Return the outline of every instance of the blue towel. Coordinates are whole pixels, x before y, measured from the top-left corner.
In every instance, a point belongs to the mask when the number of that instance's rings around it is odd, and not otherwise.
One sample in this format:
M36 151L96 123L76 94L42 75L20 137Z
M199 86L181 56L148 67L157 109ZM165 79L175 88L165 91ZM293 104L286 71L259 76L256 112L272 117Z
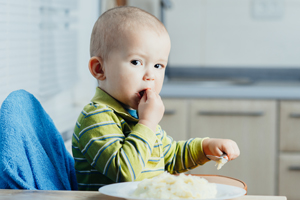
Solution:
M0 189L17 189L40 190L77 190L77 184L74 166L74 161L72 157L65 147L64 142L60 134L56 128L52 120L42 107L39 101L31 94L23 90L18 90L11 93L4 101L1 107L0 114Z

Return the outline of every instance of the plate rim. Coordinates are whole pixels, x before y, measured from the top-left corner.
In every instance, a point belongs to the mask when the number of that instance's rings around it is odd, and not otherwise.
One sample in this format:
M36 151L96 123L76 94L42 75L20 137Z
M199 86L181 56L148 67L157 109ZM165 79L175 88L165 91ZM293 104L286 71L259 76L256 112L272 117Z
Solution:
M109 187L114 187L116 185L122 185L120 184L127 185L132 184L136 185L143 181L134 181L132 182L126 182L114 183L103 186L98 189L98 191L102 194L113 197L124 198L128 199L128 198L132 199L137 200L145 199L145 198L134 197L130 196L122 196L117 194L117 195L108 194L105 192L103 192L99 191L104 189L102 188ZM208 199L210 200L220 200L220 198L226 200L224 199L229 199L236 198L241 196L246 195L247 191L243 188L235 186L223 184L217 183L213 183L217 185L217 187L220 186L232 187L236 189L241 190L241 194L233 196L222 198L223 197L213 198ZM154 198L147 198L147 199L152 200L157 200ZM160 200L170 200L168 199L157 199ZM206 200L204 199L194 199L197 200Z

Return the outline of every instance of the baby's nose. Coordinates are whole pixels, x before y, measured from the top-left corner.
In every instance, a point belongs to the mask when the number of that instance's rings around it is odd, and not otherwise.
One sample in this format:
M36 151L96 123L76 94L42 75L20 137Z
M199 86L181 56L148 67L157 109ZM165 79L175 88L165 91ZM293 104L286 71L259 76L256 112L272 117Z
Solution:
M154 73L149 70L145 73L145 74L143 78L143 80L149 81L153 81L155 78Z

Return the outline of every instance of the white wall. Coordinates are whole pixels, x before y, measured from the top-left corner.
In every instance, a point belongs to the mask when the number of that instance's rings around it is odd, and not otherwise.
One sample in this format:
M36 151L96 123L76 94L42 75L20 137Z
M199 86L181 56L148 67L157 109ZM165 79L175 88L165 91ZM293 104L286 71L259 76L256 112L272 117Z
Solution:
M90 35L94 24L99 15L100 7L99 0L17 0L13 1L9 0L0 0L0 105L8 94L15 90L24 89L31 93L38 98L44 108L53 120L56 126L61 133L72 131L80 112L84 105L88 103L93 96L96 86L96 81L89 73L88 67Z
M76 84L75 93L76 104L79 106L82 106L82 104L87 104L89 100L93 97L97 83L94 77L90 73L88 67L88 63L90 56L90 38L93 27L100 14L100 0L79 0L79 13L78 24L79 28L78 33L78 66L77 71L79 76L79 80Z
M300 37L300 0L197 0L172 0L174 7L166 12L166 26L171 36L172 46L170 57L170 66L178 65L182 66L223 67L277 67L281 68L288 67L300 68Z

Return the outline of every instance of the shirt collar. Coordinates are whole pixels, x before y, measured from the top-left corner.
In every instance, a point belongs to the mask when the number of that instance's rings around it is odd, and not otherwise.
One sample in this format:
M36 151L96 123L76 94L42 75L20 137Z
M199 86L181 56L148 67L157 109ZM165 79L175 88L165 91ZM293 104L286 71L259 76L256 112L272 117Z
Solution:
M120 115L125 119L136 122L139 120L130 115L126 109L122 106L120 102L119 102L103 90L98 87L96 89L96 92L94 96L91 101L95 103L101 104L105 104L106 105Z

